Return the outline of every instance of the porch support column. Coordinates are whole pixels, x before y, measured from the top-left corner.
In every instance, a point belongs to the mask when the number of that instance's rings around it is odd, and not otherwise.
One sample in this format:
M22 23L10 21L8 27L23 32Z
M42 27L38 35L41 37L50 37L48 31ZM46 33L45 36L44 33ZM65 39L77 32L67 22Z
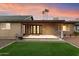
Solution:
M61 39L65 38L64 37L63 35L64 35L62 30L61 32Z

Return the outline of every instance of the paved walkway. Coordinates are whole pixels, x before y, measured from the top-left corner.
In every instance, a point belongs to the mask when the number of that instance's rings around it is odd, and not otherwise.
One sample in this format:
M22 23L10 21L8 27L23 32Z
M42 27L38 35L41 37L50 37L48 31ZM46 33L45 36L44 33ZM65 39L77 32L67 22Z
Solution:
M14 42L16 40L10 39L0 39L0 49L7 46L8 45Z
M72 43L72 44L77 46L78 48L79 46L79 36L74 36L70 37L65 37L64 40L70 43Z

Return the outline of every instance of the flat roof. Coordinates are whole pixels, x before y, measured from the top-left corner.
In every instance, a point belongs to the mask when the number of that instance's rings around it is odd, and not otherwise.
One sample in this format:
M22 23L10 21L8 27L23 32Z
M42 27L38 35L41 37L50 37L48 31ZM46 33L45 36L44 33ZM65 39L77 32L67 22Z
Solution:
M76 20L72 21L60 20L33 20L33 16L29 15L21 16L23 15L14 15L10 16L0 16L0 22L12 22L17 23L18 22L23 23L21 22L26 23L26 22L29 23L79 23L79 21L74 21Z

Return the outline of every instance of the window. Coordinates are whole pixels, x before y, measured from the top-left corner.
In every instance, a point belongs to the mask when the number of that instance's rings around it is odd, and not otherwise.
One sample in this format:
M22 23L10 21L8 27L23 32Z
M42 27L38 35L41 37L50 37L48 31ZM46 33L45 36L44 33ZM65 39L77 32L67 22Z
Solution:
M66 25L63 25L63 29L61 30L66 31L67 30L66 27Z
M10 30L10 23L1 23L1 27L0 25L1 29L2 30Z
M76 27L76 31L79 31L79 25L74 26Z
M62 27L62 30L65 31L70 31L70 25L66 24L68 25L64 24Z

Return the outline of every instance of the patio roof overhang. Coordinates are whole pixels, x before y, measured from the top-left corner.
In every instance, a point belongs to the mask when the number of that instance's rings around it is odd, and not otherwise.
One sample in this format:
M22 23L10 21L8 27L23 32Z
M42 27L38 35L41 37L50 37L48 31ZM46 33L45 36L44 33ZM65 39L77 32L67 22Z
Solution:
M26 21L22 20L24 21L20 20L22 21L0 21L0 23L8 23L6 22L15 23L68 23L72 24L79 23L79 21L71 21L59 20L26 20L28 21L24 20Z
M21 23L68 23L72 24L79 23L79 21L71 21L59 20L29 20L27 21L21 21Z
M66 21L64 20L30 20L28 21L23 22L25 23L62 23Z

